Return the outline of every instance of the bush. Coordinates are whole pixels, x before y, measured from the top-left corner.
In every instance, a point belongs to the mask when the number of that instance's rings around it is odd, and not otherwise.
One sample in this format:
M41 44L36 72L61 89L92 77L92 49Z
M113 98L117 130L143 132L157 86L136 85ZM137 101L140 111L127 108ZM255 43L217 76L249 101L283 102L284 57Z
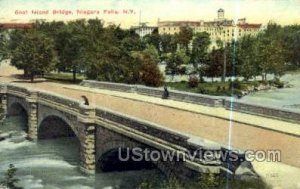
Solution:
M150 189L154 188L152 182L147 180L144 180L138 187L138 189Z
M197 92L203 94L207 94L207 91L203 86L199 86L197 90Z
M202 174L197 183L198 188L205 189L209 189L216 188L219 184L219 177L215 176L214 174L209 172L210 173Z
M230 80L229 84L229 88L234 88L235 89L242 90L243 88L243 86L241 82L237 79L232 82Z
M16 177L16 173L17 169L12 163L11 165L10 163L9 168L5 174L5 177L3 181L1 183L0 181L0 186L5 186L12 189L22 189L21 187L17 187L16 185L19 181L18 177L17 179Z
M194 88L198 86L199 82L199 79L195 76L191 76L189 79L188 84L190 88Z
M268 81L263 80L262 79L261 84L266 85L268 84Z
M153 63L149 62L147 63L143 63L141 72L142 76L141 75L142 81L145 85L150 86L156 87L161 86L163 80L163 76L160 71L157 65Z
M176 177L171 177L166 181L164 182L162 188L167 189L180 189L184 188L182 186Z
M280 79L276 77L275 79L274 77L274 80L269 81L269 84L274 86L278 88L283 88L284 87L284 83L280 81Z

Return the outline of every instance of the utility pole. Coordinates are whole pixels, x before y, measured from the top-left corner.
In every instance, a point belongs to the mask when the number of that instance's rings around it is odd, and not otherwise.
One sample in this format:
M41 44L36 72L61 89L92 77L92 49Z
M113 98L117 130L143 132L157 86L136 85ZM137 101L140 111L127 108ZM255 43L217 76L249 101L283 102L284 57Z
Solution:
M139 12L139 26L141 26L141 9Z
M226 57L227 59L226 54L226 44L225 42L223 47L224 49L224 56L223 71L222 82L225 82L226 76Z

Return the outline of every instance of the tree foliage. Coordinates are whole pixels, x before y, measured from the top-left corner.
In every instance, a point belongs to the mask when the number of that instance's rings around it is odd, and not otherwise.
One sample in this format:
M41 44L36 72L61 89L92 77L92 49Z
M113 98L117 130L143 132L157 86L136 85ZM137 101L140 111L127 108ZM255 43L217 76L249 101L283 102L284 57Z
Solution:
M8 48L8 44L9 46L8 41L9 43L8 38L8 33L5 31L0 29L0 62L5 59L8 58L8 52L9 54Z
M185 52L185 50L181 49L180 49L173 53L169 54L166 60L166 70L165 70L167 74L169 74L173 76L179 74L183 75L184 74L186 73L186 68L185 66L190 62L190 58Z
M196 74L200 77L221 77L225 80L225 76L242 76L246 80L262 75L265 80L267 74L273 74L279 77L288 69L295 69L300 67L300 25L295 25L282 27L274 23L268 25L267 29L254 36L245 36L231 43L225 43L217 39L217 46L212 48L209 34L204 32L196 33L189 27L180 27L180 32L174 35L164 34L160 35L157 30L143 38L139 37L133 30L126 30L114 25L104 27L102 21L98 19L78 20L67 22L36 22L32 30L14 30L9 33L9 37L5 38L0 30L0 58L11 58L13 65L24 70L26 74L37 75L43 74L55 69L59 71L73 72L74 82L78 72L86 74L87 78L113 82L142 83L149 85L156 85L161 78L157 63L166 62L166 74L174 75L179 74ZM148 51L154 52L155 56L150 56ZM188 72L187 68L194 68ZM153 74L149 71L153 69ZM149 82L150 77L153 81Z
M197 33L194 38L192 44L193 49L192 47L191 61L196 71L199 74L200 78L202 74L203 75L205 70L204 69L205 66L204 65L208 63L209 53L208 49L211 42L210 43L210 38L209 34L205 32L200 32L202 33Z
M12 163L11 165L10 163L9 168L5 174L5 178L4 179L0 184L9 188L10 189L22 189L21 187L17 187L16 185L19 181L18 177L17 179L16 176L17 169Z
M193 37L193 32L191 28L189 27L181 27L180 30L181 31L177 34L175 34L176 40L180 47L180 48L184 48L187 54L189 54L189 44L190 44Z
M27 72L30 77L33 82L35 75L42 75L47 72L51 71L54 67L56 62L57 62L57 58L54 49L54 44L53 40L42 33L33 29L25 34L22 38L17 47L13 50L12 55L11 63L15 66L20 69L24 69L26 74Z

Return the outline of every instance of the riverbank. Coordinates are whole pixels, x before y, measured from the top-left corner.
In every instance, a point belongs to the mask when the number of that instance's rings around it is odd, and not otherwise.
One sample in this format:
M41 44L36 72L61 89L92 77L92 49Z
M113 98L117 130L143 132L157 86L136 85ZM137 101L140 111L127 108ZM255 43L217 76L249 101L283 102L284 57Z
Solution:
M178 82L172 82L166 84L172 89L189 92L204 94L218 96L236 96L241 97L255 92L279 88L283 88L289 85L285 84L278 79L273 79L275 80L263 81L240 81L238 80L222 82L202 82L195 84L191 84L191 82L184 82L186 81Z

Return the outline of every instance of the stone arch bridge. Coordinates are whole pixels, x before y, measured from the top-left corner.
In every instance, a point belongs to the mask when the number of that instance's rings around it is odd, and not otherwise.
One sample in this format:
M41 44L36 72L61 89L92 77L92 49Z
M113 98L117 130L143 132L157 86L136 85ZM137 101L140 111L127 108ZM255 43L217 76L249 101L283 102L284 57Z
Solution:
M22 112L27 114L28 126L28 138L34 140L46 137L75 136L80 140L80 169L86 173L95 173L97 164L104 154L114 149L121 148L130 148L139 147L143 149L158 150L162 152L171 152L177 155L177 161L165 161L160 160L153 163L167 176L173 175L184 179L195 177L202 173L228 173L233 174L241 162L228 162L228 160L223 160L215 159L208 161L199 154L192 159L186 155L200 149L221 152L229 152L229 150L214 143L208 143L203 140L196 139L169 129L163 128L162 126L100 107L85 106L82 102L52 93L41 91L37 91L11 84L3 85L0 88L1 105L2 109L6 115L13 115ZM245 154L236 154L239 158L243 158Z

